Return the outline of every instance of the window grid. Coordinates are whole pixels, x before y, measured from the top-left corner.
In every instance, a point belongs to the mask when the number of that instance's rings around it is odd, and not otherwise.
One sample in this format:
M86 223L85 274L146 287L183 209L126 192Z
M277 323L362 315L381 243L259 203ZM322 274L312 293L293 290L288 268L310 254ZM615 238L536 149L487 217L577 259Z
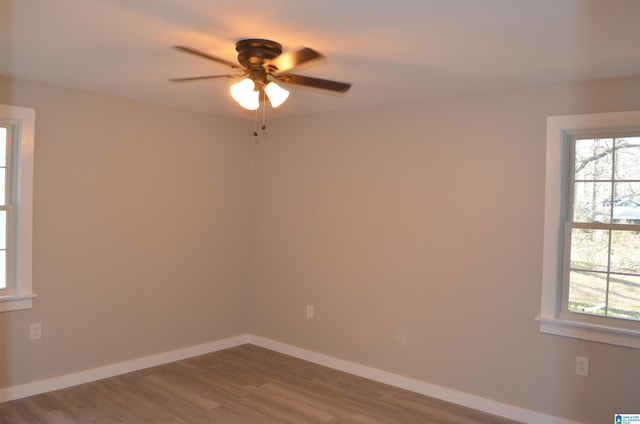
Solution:
M11 276L13 271L11 260L13 256L10 250L12 243L13 224L12 213L12 184L11 165L12 159L13 127L12 123L0 122L0 135L2 148L0 152L0 182L2 180L0 196L0 295L9 295L15 292Z
M565 229L565 270L563 274L562 313L576 313L590 317L620 318L633 321L640 320L640 268L624 269L624 260L618 260L619 264L614 266L614 259L631 255L634 263L640 248L633 243L620 252L620 247L627 247L623 242L629 235L640 239L640 191L633 187L640 182L638 178L625 178L634 172L640 158L640 143L621 144L627 139L639 138L640 132L629 136L595 135L574 135L570 136L571 161L569 183L570 203ZM593 154L579 166L579 154L577 145L580 141L593 144ZM632 161L626 164L631 171L625 172L623 160L618 158L619 150L625 148L632 152L631 157ZM593 196L590 203L580 197L578 187L587 188L592 185ZM605 234L606 246L583 241L587 239L602 238L598 233ZM609 168L608 175L599 175L598 164L602 159ZM580 179L580 172L584 171L590 161L593 166L592 174ZM596 259L598 248L606 250L605 261L598 263ZM598 196L597 186L608 186L604 196ZM621 286L635 286L635 289L622 292ZM598 288L597 279L604 279L604 288ZM626 299L626 302L613 305L614 299ZM607 211L595 213L600 205L604 205ZM600 292L603 297L598 299L592 296ZM606 146L604 151L598 152L596 148ZM621 287L614 290L614 281ZM634 148L637 158L633 157Z

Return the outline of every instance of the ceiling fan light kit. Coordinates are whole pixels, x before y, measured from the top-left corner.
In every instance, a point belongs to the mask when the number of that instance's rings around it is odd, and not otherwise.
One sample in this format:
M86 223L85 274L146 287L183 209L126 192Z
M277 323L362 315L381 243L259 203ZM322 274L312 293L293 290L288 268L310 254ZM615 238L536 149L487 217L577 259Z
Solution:
M273 108L276 108L282 104L289 96L289 92L278 85L274 82L269 82L261 89L254 81L249 78L246 78L230 86L230 95L244 108L248 110L257 110L260 105L260 97L261 91L263 91Z
M289 96L289 91L281 87L274 82L270 82L265 86L264 90L270 102L272 107L275 108L279 107Z
M234 100L240 104L244 108L248 110L257 110L260 104L259 99L260 92L255 89L255 84L250 78L246 78L230 86L230 93Z
M237 58L238 64L194 48L185 46L172 46L176 50L225 65L241 73L224 75L215 75L169 79L173 82L186 82L220 78L242 79L230 87L230 93L234 100L247 110L258 110L268 97L271 107L276 108L285 102L290 93L275 82L303 86L335 92L344 93L350 89L351 84L347 83L293 74L285 72L305 64L309 64L320 59L326 59L323 55L312 49L305 47L292 52L282 53L282 46L274 41L263 39L243 39L236 43ZM262 128L265 128L264 122Z

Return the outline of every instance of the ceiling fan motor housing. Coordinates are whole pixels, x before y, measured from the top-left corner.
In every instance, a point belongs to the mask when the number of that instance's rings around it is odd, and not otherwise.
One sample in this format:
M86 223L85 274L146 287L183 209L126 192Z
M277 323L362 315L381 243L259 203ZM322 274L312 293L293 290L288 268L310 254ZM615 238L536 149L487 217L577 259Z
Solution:
M236 49L238 53L238 60L240 64L246 68L263 68L263 64L267 61L274 59L282 53L282 46L278 43L270 40L262 39L246 39L236 42Z

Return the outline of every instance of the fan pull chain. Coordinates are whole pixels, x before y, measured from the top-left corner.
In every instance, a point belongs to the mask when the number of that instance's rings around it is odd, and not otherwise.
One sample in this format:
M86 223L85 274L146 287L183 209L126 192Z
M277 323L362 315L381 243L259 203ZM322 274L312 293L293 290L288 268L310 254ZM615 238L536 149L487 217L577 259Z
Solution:
M258 109L255 110L254 119L254 130L253 134L256 139L258 136L257 128L258 116Z
M261 90L262 101L259 107L255 110L254 119L254 130L253 134L257 143L257 139L259 135L258 130L258 114L261 105L262 107L262 119L261 130L264 132L266 129L266 94Z
M266 129L266 111L267 107L266 106L267 104L266 93L263 88L262 92L263 100L263 109L262 124L261 128L263 131L263 133Z

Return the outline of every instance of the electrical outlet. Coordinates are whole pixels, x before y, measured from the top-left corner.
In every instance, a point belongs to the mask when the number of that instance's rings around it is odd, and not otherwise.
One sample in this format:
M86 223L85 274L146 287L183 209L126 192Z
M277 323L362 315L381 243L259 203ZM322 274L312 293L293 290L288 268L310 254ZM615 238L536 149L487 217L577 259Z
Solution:
M312 305L307 305L306 308L306 318L311 319L315 318L314 317L314 306Z
M42 338L42 328L41 323L32 323L30 327L30 340L38 340Z
M584 376L588 376L589 374L589 359L590 358L577 356L576 359L576 374L579 375Z

